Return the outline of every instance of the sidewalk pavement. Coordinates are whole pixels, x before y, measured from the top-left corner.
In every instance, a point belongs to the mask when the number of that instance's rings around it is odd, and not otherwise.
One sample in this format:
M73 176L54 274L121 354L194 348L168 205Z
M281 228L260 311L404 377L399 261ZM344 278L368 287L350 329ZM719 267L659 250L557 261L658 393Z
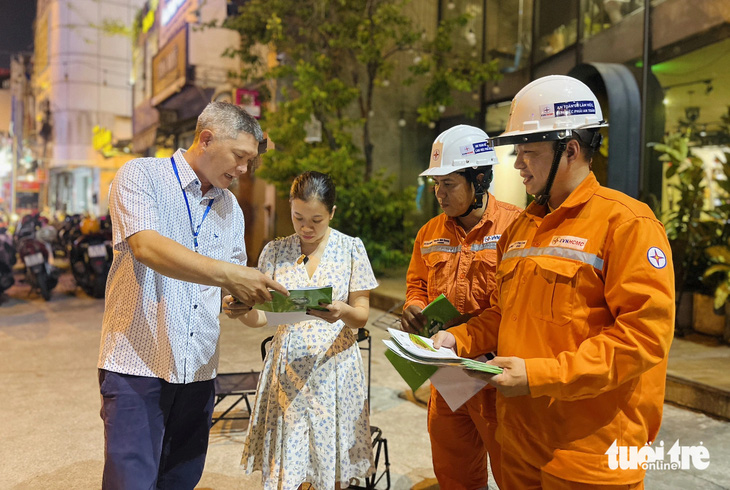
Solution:
M691 334L684 337L674 339L669 355L665 402L699 411L708 415L730 420L730 376L727 375L730 364L730 347L715 338L699 334ZM405 299L405 277L379 278L380 286L371 293L371 305L386 311L392 309L399 312Z
M0 298L0 489L27 490L92 490L100 488L103 463L103 425L99 416L100 401L96 366L104 302L86 296L75 284L70 273L62 275L50 301L44 301L20 281ZM392 325L397 318L372 308L367 328L371 331L372 351L363 353L365 363L371 353L371 424L380 428L387 441L391 474L391 490L437 490L438 486L433 473L425 407L401 395L408 389L406 382L396 375L384 355L385 346L382 340L389 337L384 325ZM201 490L262 490L260 471L246 476L239 465L248 423L245 419L222 420L212 427L204 474L197 488ZM258 371L262 364L259 347L262 340L275 332L273 328L250 329L222 315L219 373ZM231 403L233 397L227 397L215 409L219 416ZM241 403L230 415L246 417L245 403ZM378 466L379 476L385 467L383 454ZM377 488L385 489L384 479Z
M96 365L104 301L89 298L76 287L70 274L64 274L48 303L29 291L29 287L19 282L0 299L0 489L34 490L99 489L103 462L103 427L99 414L100 403ZM371 424L381 428L388 441L391 475L391 490L437 490L438 486L433 473L424 406L403 395L410 390L385 359L383 339L389 337L385 328L398 321L397 316L372 308L368 326L372 340ZM690 411L665 405L663 424L657 439L670 445L675 441L704 445L711 454L712 465L706 470L650 471L647 475L646 489L700 488L718 490L730 488L730 467L726 455L730 453L730 424ZM248 420L222 420L212 428L205 470L198 490L261 490L261 473L245 476L239 466ZM222 316L220 373L261 369L260 342L274 331L268 328L250 329ZM381 301L401 302L402 298L383 295L386 290L403 291L403 280L385 281L375 295ZM229 396L215 410L219 415L230 402ZM382 471L385 462L381 459L378 469ZM244 409L231 415L246 415ZM698 357L689 351L687 359ZM716 372L715 379L723 378Z

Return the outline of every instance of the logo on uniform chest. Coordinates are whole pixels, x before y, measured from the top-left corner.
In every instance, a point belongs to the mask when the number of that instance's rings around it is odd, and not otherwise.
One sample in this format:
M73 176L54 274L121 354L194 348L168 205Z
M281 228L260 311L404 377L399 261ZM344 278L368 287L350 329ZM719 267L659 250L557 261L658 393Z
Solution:
M576 250L583 250L587 243L588 239L579 237L569 236L554 236L551 241L550 244L551 247L557 247L568 248Z
M490 243L494 242L494 243L498 242L501 237L501 234L498 234L494 235L489 235L484 237L482 243Z
M450 239L448 238L437 238L430 240L426 241L423 243L423 247L428 247L434 245L450 245Z
M519 240L521 241L516 241L511 243L508 247L507 251L511 251L517 249L521 249L525 248L527 242L524 240Z

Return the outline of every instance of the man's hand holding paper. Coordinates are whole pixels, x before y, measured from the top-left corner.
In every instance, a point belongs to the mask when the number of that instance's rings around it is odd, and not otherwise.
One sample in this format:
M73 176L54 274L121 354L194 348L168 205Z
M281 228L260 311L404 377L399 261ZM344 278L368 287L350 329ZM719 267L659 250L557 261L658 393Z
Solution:
M263 303L272 299L270 290L275 290L286 296L290 295L288 290L283 286L277 282L253 268L232 265L226 272L226 284L229 293L241 303L251 307L255 304Z
M433 342L434 348L439 349L437 348L444 347L454 349L456 342L454 335L450 333L446 330L443 330L438 332L430 338L434 341Z
M524 359L516 357L496 357L486 363L497 366L503 369L502 373L498 374L492 374L476 371L466 370L467 374L472 377L483 380L496 387L501 394L507 397L512 397L528 395L530 394L529 384L526 372L526 365Z

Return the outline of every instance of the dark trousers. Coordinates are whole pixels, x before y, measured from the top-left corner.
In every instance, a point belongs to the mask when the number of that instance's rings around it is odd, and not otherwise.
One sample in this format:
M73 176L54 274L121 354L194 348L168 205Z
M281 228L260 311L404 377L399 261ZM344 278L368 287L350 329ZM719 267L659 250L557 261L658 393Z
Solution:
M172 384L160 379L121 374L99 369L99 378L102 401L101 416L104 422L105 434L105 461L102 487L107 490L118 489L193 489L200 479L204 466L214 400L214 380L182 384Z

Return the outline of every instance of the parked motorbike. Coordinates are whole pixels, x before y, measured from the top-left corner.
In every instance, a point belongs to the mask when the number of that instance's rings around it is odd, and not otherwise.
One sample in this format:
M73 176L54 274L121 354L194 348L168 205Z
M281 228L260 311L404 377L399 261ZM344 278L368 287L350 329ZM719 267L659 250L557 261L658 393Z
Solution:
M12 237L7 234L7 230L4 226L0 226L0 294L11 287L15 281L13 273L13 267L16 262L16 251L13 245Z
M36 229L41 226L40 217L39 213L30 213L23 216L19 223L16 226L13 238L16 249L18 248L21 240L35 235Z
M74 241L81 236L80 228L81 216L77 214L67 216L58 226L57 237L56 241L58 250L61 255L68 257L70 253Z
M49 253L47 245L40 240L36 239L34 235L29 235L24 237L19 237L18 248L18 253L25 266L25 276L26 282L30 285L33 290L37 290L46 301L50 300L52 289L58 284L59 271L49 263Z
M106 281L112 262L111 234L102 232L100 220L85 219L80 224L81 236L74 241L69 253L69 259L73 275L78 285L89 295L96 298L103 298L105 294Z
M46 240L51 239L56 231L48 225L48 220L37 213L32 213L23 217L15 233L15 237L17 252L25 266L25 281L46 300L50 299L52 289L57 285L60 273L58 269L53 267L49 259L52 255L52 247Z

